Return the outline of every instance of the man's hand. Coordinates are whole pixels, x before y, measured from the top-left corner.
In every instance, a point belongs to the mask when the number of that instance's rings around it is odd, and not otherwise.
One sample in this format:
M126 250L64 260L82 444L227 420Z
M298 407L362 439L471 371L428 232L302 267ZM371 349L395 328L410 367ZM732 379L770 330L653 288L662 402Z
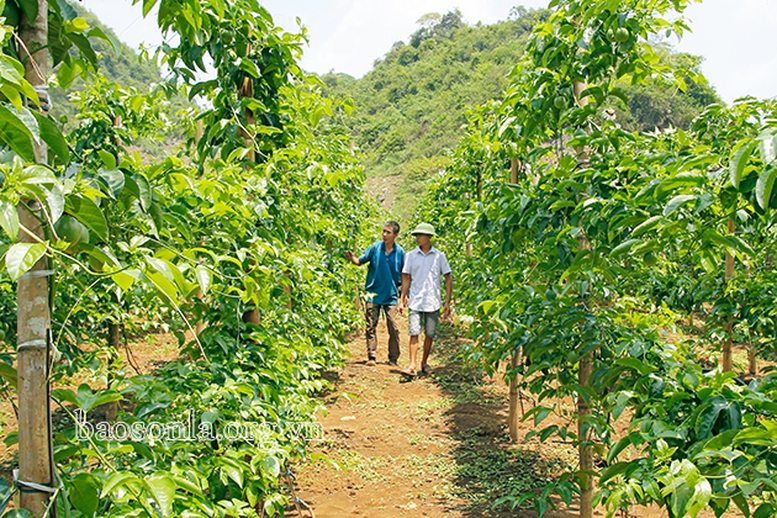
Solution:
M355 256L351 250L346 250L345 255L346 259L352 263L357 266L361 264L357 257Z
M447 319L450 317L451 313L451 307L449 303L446 303L444 309L442 317L443 319Z

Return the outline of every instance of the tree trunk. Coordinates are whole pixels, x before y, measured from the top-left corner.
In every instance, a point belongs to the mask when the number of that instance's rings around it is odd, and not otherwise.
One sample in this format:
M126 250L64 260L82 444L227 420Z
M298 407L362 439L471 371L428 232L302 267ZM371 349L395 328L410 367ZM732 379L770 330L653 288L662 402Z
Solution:
M25 482L49 488L54 486L51 426L49 400L50 315L49 310L49 275L48 260L44 257L39 260L32 269L19 280L17 288L18 391L19 409L18 432L19 482L20 490L20 507L28 510L36 517L43 516L49 504L50 493L39 488L24 487ZM48 27L48 5L46 0L38 0L38 16L31 22L21 15L19 34L26 49L22 49L22 60L25 65L25 78L35 87L44 86L38 90L41 102L48 106L47 92L45 86L49 68L48 63L47 39ZM20 223L44 240L44 218L40 217L41 207L33 200L23 200L18 207ZM36 162L47 164L47 149L44 142L35 143ZM30 236L20 232L19 241L34 241Z
M755 345L751 343L748 348L748 362L749 366L748 371L749 375L755 377L757 373L757 364L756 349Z
M519 162L517 158L511 158L510 179L510 183L514 184L518 184Z

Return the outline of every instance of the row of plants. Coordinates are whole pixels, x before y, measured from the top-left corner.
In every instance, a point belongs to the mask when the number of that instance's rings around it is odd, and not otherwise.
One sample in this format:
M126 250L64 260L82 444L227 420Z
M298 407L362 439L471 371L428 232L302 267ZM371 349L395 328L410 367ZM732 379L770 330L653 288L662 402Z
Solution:
M731 357L734 342L772 358L776 324L769 294L773 291L774 219L777 136L777 103L746 98L729 107L712 104L687 129L627 133L618 122L615 107L629 101L621 85L639 85L657 78L681 87L696 74L661 63L651 43L664 34L681 34L689 29L680 15L689 2L555 1L548 22L537 26L502 101L486 104L471 115L468 133L420 207L419 218L436 222L459 273L457 311L467 316L474 341L469 357L493 373L501 362L508 362L506 379L537 396L537 404L528 414L541 441L560 439L579 449L579 464L538 493L508 494L495 501L495 506L533 504L541 516L553 505L553 493L568 505L575 497L585 518L602 504L609 516L637 505L659 505L672 517L692 516L709 507L718 517L734 506L745 516L771 517L777 508L775 478L775 393L777 379L767 367L745 379L734 372ZM572 413L564 402L575 401Z
M364 175L346 136L324 120L349 106L321 96L321 83L297 67L302 38L276 29L270 14L255 1L145 1L144 15L157 6L160 29L177 37L159 48L155 56L170 77L146 91L113 83L98 73L99 57L92 52L88 37L101 37L63 1L48 3L49 27L60 26L75 45L53 61L62 86L77 73L87 78L84 88L70 97L77 111L74 131L63 135L54 121L21 102L25 98L37 104L39 98L24 77L17 21L6 14L0 59L3 121L0 200L5 284L8 288L41 259L57 272L51 283L52 342L56 349L51 381L59 387L51 392L60 419L52 446L57 472L51 504L66 516L261 516L282 514L291 499L285 488L294 462L306 456L306 442L316 437L317 394L326 388L320 372L342 361L344 337L355 317L354 271L343 267L342 253L362 238L375 208L360 194ZM177 336L180 355L154 372L132 374L119 353L122 337L162 330ZM169 131L188 136L161 161L145 157L135 143L163 136ZM36 201L45 236L29 243L18 240L31 230L19 223L16 206ZM8 334L1 372L8 396L16 383L14 338ZM37 1L9 0L0 6L32 21L39 5ZM183 127L171 128L170 99L182 92L194 103L174 117ZM40 138L49 144L50 160L40 163L31 151ZM2 321L14 326L14 296L9 288ZM69 377L84 372L101 383L71 387ZM205 59L212 62L213 77L201 79Z

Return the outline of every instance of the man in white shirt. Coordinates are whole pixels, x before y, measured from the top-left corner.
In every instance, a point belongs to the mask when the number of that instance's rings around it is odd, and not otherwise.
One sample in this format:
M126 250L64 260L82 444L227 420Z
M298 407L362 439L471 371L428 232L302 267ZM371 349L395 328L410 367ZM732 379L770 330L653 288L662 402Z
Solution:
M408 320L409 326L409 365L402 373L411 376L417 375L416 364L419 336L423 326L425 335L421 371L425 373L429 373L428 359L439 320L440 310L443 306L441 295L441 277L445 277L446 293L443 315L444 319L450 317L452 288L451 269L444 253L432 246L431 239L436 235L433 225L421 222L412 233L416 238L417 248L407 253L402 273L402 291L400 307L407 306L409 310Z

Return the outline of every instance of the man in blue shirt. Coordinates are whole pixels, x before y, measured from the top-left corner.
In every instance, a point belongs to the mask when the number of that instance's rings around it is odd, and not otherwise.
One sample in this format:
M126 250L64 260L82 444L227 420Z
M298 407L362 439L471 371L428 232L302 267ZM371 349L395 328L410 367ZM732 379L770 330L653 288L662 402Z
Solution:
M389 336L389 350L388 357L390 365L396 365L400 354L397 309L401 280L401 273L405 259L405 252L401 246L395 242L400 230L399 223L390 220L384 226L382 234L383 239L371 244L358 259L351 251L346 251L345 257L355 265L368 264L366 287L368 298L366 306L366 335L368 358L366 365L375 366L377 357L377 341L376 330L381 311L385 314Z

